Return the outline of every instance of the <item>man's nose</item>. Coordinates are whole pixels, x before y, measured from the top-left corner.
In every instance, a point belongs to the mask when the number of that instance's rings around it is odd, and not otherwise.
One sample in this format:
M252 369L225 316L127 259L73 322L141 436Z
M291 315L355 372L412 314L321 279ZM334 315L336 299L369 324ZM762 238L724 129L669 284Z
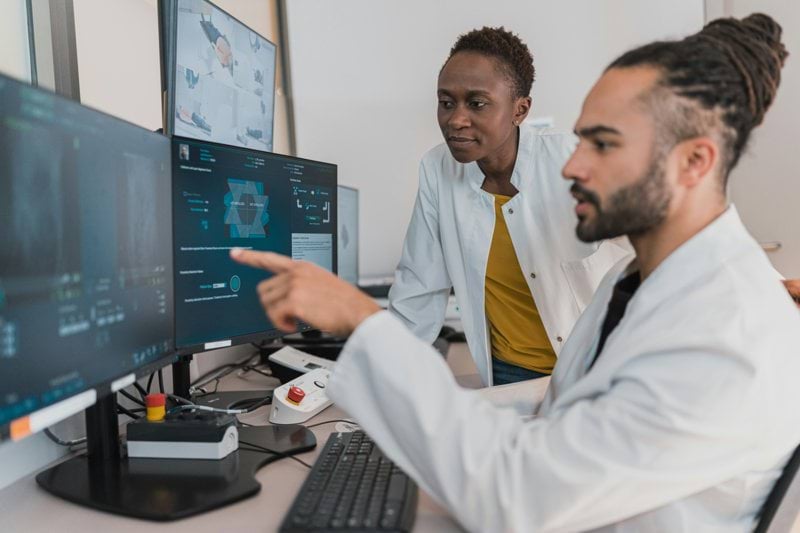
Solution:
M576 149L570 157L562 169L562 177L568 180L585 181L588 176L588 170L580 154L580 150L576 148Z

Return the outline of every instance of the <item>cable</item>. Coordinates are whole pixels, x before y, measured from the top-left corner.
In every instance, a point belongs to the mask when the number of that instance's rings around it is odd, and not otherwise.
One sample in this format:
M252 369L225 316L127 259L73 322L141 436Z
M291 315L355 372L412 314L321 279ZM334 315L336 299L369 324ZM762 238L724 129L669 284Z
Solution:
M149 392L144 389L138 382L134 382L133 385L141 395L141 400L143 403L146 402L146 396L147 396Z
M252 447L257 449L247 451L259 451L268 453L276 455L282 457L289 458L312 470L313 466L297 458L290 454L269 449L262 446L239 440L240 448L242 444Z
M270 378L274 377L271 372L267 372L261 369L256 365L252 365L250 366L246 366L242 367L242 376L248 372L255 372L262 375L266 377L270 377Z
M131 394L127 392L124 390L119 390L118 392L124 396L132 402L136 404L144 407L145 403Z
M164 386L162 369L158 369L158 377L159 389L160 393L164 394L165 391Z
M311 425L303 426L308 429L319 426L327 424L341 422L358 426L358 425L355 421L351 420L341 419L333 419L335 420L331 420L317 423Z
M195 405L194 403L179 396L178 396L171 394L166 394L167 398L177 403L187 405Z
M80 438L72 440L66 441L61 439L52 432L49 428L45 428L43 432L50 440L57 444L61 446L70 447L79 445L85 443L88 439L85 437Z
M215 380L224 377L233 371L244 366L247 366L250 361L259 354L250 354L245 358L235 363L229 363L216 368L204 374L191 383L191 386L199 388L208 383Z
M147 385L146 388L148 394L149 394L151 389L152 383L155 375L155 371L154 373L151 373L148 379Z
M175 407L169 410L168 414L172 414L186 410L195 410L213 412L237 415L250 413L263 406L271 402L272 398L273 397L269 396L264 398L256 403L245 409L224 409L195 404L190 402Z
M133 412L117 404L117 411L119 414L123 414L135 420L142 418Z

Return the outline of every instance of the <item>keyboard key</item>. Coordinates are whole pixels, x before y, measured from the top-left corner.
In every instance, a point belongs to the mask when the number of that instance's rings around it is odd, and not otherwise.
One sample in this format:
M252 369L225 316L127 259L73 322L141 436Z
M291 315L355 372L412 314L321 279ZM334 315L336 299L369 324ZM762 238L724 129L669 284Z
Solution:
M416 487L408 477L382 453L367 435L360 431L351 433L338 433L331 435L281 527L281 531L320 531L334 529L338 531L381 531L387 529L405 532L411 531L416 510Z

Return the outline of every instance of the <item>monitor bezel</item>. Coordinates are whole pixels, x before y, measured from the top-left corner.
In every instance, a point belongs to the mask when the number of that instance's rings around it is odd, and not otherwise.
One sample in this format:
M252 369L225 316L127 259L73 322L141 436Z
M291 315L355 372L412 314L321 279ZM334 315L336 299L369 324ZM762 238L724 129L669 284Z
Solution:
M177 13L179 0L159 0L159 32L161 53L162 103L162 124L164 132L170 137L174 136L175 113L174 112L176 83L175 73L177 66L177 34L178 24ZM272 146L274 151L275 110L277 83L278 55L277 44L272 41L224 9L209 0L199 0L210 5L273 46L274 56L274 74L272 82L272 102L273 116L271 124ZM205 142L203 139L185 138Z
M354 286L358 287L360 278L360 200L360 190L355 187L340 184L339 187L353 191L356 195L356 203L357 207L356 214L356 222L357 226L356 229L357 233L356 256L356 281ZM337 211L339 207L339 199L337 196ZM337 235L337 246L338 244L338 233ZM338 264L337 266L337 276L338 274ZM338 255L337 257L337 263L338 261Z
M71 399L90 390L95 390L97 395L97 401L106 396L118 392L111 390L111 384L120 379L134 374L136 381L158 370L177 361L178 357L176 349L174 321L176 308L174 294L174 256L170 256L171 268L173 272L171 317L172 321L172 332L169 349L157 359L146 363L142 366L118 373L89 385L65 398L53 403L39 407L4 423L0 423L0 443L11 440L10 427L15 421L24 419L37 412L67 402ZM101 116L136 128L149 135L161 137L169 144L171 153L171 141L170 137L160 132L154 132L144 127L125 119L74 100L59 94L46 87L36 86L30 83L5 74L0 73L0 80L46 94L60 101L83 108ZM173 221L173 211L170 202L169 219L171 226ZM170 166L170 180L172 174Z
M173 317L176 351L178 355L191 355L253 343L257 343L278 338L292 334L316 329L306 323L299 323L296 332L284 332L273 326L273 329L228 338L210 339L202 343L179 345L177 331L178 301L177 292L173 292L175 310ZM171 155L174 160L176 156L175 145L180 142L189 142L209 145L223 149L245 151L261 154L267 158L271 157L315 164L328 165L334 168L336 176L335 187L338 187L338 165L333 163L237 146L174 135L170 137L172 144ZM176 265L176 248L175 223L172 227L173 257L173 265ZM338 238L338 228L336 228L333 245L333 252L337 254ZM338 253L337 260L332 262L333 273L338 275ZM208 344L225 343L223 345L207 348ZM176 269L173 267L173 286L175 286ZM337 192L336 205L338 218L338 190ZM173 171L173 196L175 183Z

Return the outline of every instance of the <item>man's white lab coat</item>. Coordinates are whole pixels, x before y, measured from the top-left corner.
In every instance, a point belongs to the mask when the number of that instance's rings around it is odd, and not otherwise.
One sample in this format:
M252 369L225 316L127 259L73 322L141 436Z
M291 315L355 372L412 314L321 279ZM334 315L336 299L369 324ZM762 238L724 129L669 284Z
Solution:
M800 316L758 245L746 231L733 207L671 254L639 287L592 369L587 373L612 289L625 265L612 268L563 348L538 417L524 421L516 410L494 406L477 392L458 388L444 361L387 311L368 318L352 335L336 365L328 390L331 398L356 419L384 451L470 531L605 531L734 532L751 530L755 516L792 450L800 441L800 353Z
M418 195L389 297L391 310L420 338L430 343L435 339L443 323L449 292L453 286L461 308L461 319L468 344L484 384L492 383L490 351L484 300L486 269L495 222L494 196L481 189L484 176L477 163L461 164L454 159L444 143L426 153L421 163ZM561 170L575 147L575 138L571 135L546 131L524 123L520 128L518 154L511 182L520 193L503 206L503 214L521 268L535 301L552 347L558 355L578 317L590 300L599 282L612 266L631 251L612 241L601 245L579 241L574 233L577 222L568 182L561 177Z

